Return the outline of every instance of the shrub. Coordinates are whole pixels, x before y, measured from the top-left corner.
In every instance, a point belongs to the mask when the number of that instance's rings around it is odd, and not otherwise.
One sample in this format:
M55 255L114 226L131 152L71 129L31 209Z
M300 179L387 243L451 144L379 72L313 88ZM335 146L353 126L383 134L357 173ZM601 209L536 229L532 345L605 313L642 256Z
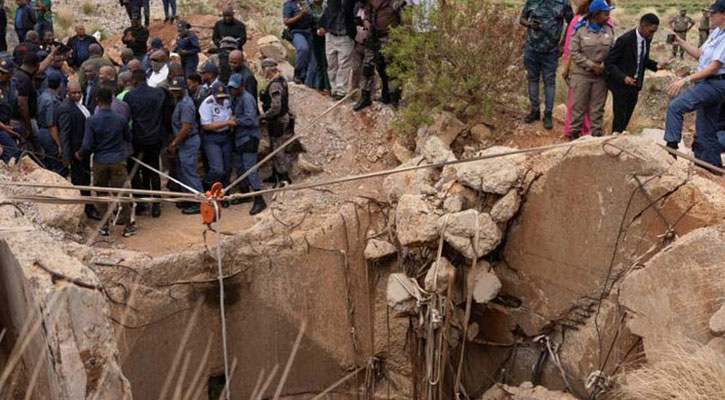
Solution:
M525 86L520 64L523 47L522 30L517 30L518 10L511 10L490 0L458 0L445 2L431 8L411 7L404 11L404 23L391 32L391 43L383 50L394 58L389 73L403 83L406 101L394 124L398 132L414 132L420 124L429 123L433 110L442 109L450 111L464 121L481 114L489 114L505 99L506 95ZM420 21L427 21L430 29L421 29Z
M86 0L81 3L81 10L84 15L91 15L95 12L96 8L96 6L90 0Z

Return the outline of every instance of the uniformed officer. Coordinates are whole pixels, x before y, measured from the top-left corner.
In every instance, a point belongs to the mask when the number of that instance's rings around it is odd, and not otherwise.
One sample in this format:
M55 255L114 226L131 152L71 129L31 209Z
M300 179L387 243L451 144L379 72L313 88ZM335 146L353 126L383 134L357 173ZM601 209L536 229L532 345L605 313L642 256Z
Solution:
M718 0L709 8L712 26L715 28L702 48L696 48L679 37L675 39L689 55L698 60L697 72L675 82L667 90L668 94L672 96L680 95L671 101L668 107L664 137L668 147L677 149L682 136L684 114L696 111L696 127L695 140L693 144L693 154L699 159L722 168L721 148L717 136L717 126L722 99L725 98L725 0ZM693 83L693 87L683 93L679 94L686 86Z
M199 52L201 51L198 38L194 33L190 31L191 25L185 21L179 21L177 25L178 39L177 37L175 52L179 54L181 58L181 63L184 69L184 75L185 77L196 71L199 61Z
M235 159L238 177L251 169L257 162L258 148L261 137L258 114L257 104L254 96L245 89L242 74L231 74L228 86L233 99L233 109L236 122L235 133ZM261 187L257 169L241 182L241 193L250 193L250 187L252 191L260 191ZM250 215L254 215L263 211L267 207L262 195L258 195L253 198L254 204L250 211ZM237 204L252 201L252 198L246 198L231 202Z
M172 125L174 138L169 145L168 150L171 156L176 158L176 168L178 179L185 184L201 193L203 189L197 170L198 153L201 147L201 143L196 116L196 108L193 101L189 96L186 89L186 83L184 77L176 77L170 82L169 89L176 102L172 118ZM196 214L200 212L198 203L192 203L181 211L185 214Z
M202 80L202 84L201 84L196 92L194 99L196 103L201 104L211 93L211 86L215 83L219 81L218 78L219 72L218 68L214 63L207 61L202 67L199 72Z
M700 20L699 29L699 43L698 47L702 47L702 46L706 41L710 33L710 17L709 10L705 8L702 11L703 14Z
M8 163L12 159L18 160L21 154L17 141L21 135L10 127L10 121L15 105L16 92L12 80L13 72L15 65L11 58L0 59L0 156L4 162Z
M277 68L277 61L268 58L262 61L262 65L263 73L269 83L264 91L260 93L260 99L262 103L263 114L261 116L261 120L266 120L268 133L270 140L270 146L272 151L277 148L290 139L291 135L288 130L290 120L289 109L289 96L287 82L281 75ZM272 159L273 167L273 175L264 182L275 182L275 186L283 182L292 183L288 173L291 162L289 154L285 151L281 151Z
M68 168L62 164L62 157L60 136L56 120L56 112L62 101L58 93L62 80L58 75L51 75L47 77L48 88L41 95L38 99L38 114L37 118L38 130L36 137L37 144L42 148L45 155L42 160L46 168L55 172L64 177L68 175Z
M221 82L215 82L211 88L211 94L203 101L199 109L202 132L202 148L208 163L208 171L202 182L205 189L209 190L215 182L220 182L226 187L232 166L234 134L233 129L236 125L233 115L227 89Z
M560 41L562 35L564 19L568 23L573 19L574 13L569 0L550 1L532 0L527 0L520 18L520 24L527 27L526 41L524 53L524 65L527 71L529 97L532 111L523 119L527 123L533 123L541 118L540 110L539 87L540 78L543 76L545 91L545 109L543 123L545 129L553 129L552 115L556 93L556 72L558 64L558 57L561 53L562 45Z
M687 32L696 24L687 14L687 10L682 9L679 14L679 15L672 19L670 23L670 26L673 30L679 37L685 41L687 40ZM683 59L684 49L676 40L672 45L672 55L674 58L677 54L678 48L679 50L680 58Z
M589 7L589 17L579 22L574 28L576 32L571 40L570 48L572 64L570 73L573 92L572 121L570 127L572 138L578 138L581 132L585 115L588 109L591 120L591 131L593 136L602 136L604 108L607 96L606 75L604 63L614 43L615 39L612 27L607 23L610 12L614 7L609 6L606 0L594 0Z

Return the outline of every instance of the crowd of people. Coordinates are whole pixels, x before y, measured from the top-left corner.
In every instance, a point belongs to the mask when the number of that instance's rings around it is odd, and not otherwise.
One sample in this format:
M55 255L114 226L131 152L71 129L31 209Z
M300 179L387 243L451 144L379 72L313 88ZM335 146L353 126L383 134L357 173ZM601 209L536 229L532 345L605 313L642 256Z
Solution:
M542 77L545 89L544 129L553 129L552 117L556 92L556 76L560 56L562 60L562 76L568 87L567 113L563 134L572 140L584 135L603 136L604 109L608 92L612 93L613 114L612 133L625 132L638 102L645 78L645 70L657 71L666 67L673 60L657 62L649 58L652 40L660 25L660 19L652 13L641 16L638 26L617 37L615 33L615 23L609 14L615 7L606 0L585 0L580 3L575 13L569 0L555 1L527 0L520 18L520 23L527 28L524 62L528 78L531 111L525 118L526 124L541 120L539 87ZM699 61L696 72L676 81L666 89L672 98L668 107L664 140L670 148L677 149L682 138L683 115L697 110L696 132L693 150L696 157L718 167L722 166L721 153L723 149L718 140L718 123L724 126L725 112L721 115L720 111L725 95L725 0L718 0L704 10L700 25L700 47L695 47L687 42L687 32L696 25L684 9L670 21L671 32L667 40L672 46L672 56L687 54Z

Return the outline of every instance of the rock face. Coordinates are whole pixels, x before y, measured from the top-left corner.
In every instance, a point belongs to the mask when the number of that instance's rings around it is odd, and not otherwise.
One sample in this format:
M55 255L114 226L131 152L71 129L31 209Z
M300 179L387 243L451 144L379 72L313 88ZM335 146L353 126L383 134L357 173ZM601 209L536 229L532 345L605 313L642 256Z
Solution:
M427 129L422 137L419 137L418 144L418 148L422 145L428 137L435 136L439 138L444 145L450 146L456 139L459 135L465 131L466 126L451 113L449 112L441 112L436 118L434 124Z
M365 259L373 261L377 261L396 254L397 250L394 245L386 241L377 239L370 239L367 244L364 251L364 255Z
M725 332L725 305L723 305L710 319L709 323L709 327L712 334L718 336L722 336Z
M433 183L433 172L430 168L421 169L393 174L385 178L383 186L387 196L391 201L395 201L405 194L418 194L422 193L425 187L430 187ZM398 167L398 169L403 168L426 164L425 159L421 156L412 159Z
M45 225L71 232L73 232L79 227L83 215L84 206L80 204L76 204L60 205L44 203L38 203L38 209L40 222ZM46 169L39 168L31 172L26 179L31 182L56 185L71 186L71 184L59 175ZM39 189L39 194L49 196L56 196L65 197L78 194L74 191L56 189Z
M471 209L457 213L447 215L440 218L438 223L442 229L446 225L444 236L446 242L468 259L476 259L488 253L497 247L500 243L502 238L502 234L490 215L476 211Z
M557 391L552 391L540 386L535 386L529 382L525 382L518 387L509 386L507 385L497 384L484 394L481 400L575 400L577 399L569 394Z
M437 136L430 136L424 143L422 149L422 154L428 163L434 164L446 162L447 161L456 159L449 146L444 143L442 139Z
M518 156L507 156L458 165L455 166L458 181L463 184L473 189L488 193L504 195L512 188L519 178L521 164L525 158ZM510 148L498 146L494 146L476 154L476 156L482 156L493 155L515 150Z
M720 312L725 294L725 226L716 226L696 230L678 239L669 249L658 254L647 263L644 268L631 274L623 283L620 302L632 312L633 317L628 324L634 333L644 338L644 344L648 359L656 357L668 337L681 337L706 345L713 337L710 332L712 316ZM722 319L715 318L715 333L722 330Z
M490 214L494 221L498 223L503 223L509 221L519 210L521 202L521 198L516 189L510 191L495 203L490 212Z
M417 283L406 275L401 273L396 273L389 276L387 288L387 305L392 308L395 316L401 316L410 315L414 313L420 294Z
M499 292L502 286L501 282L491 268L488 262L483 261L478 263L471 273L470 282L472 286L473 298L476 303L481 304L486 304L495 298Z
M420 245L434 241L438 236L438 218L433 212L428 203L424 200L424 196L407 194L402 196L396 209L396 231L398 239L401 245L408 246Z
M426 291L433 292L434 290L440 294L446 293L447 290L455 275L455 268L445 257L441 257L440 262L436 264L436 262L433 263L426 274L424 283Z
M257 45L260 52L264 58L271 58L278 62L286 61L287 57L287 52L281 42L279 38L274 35L269 35L259 38L257 41Z

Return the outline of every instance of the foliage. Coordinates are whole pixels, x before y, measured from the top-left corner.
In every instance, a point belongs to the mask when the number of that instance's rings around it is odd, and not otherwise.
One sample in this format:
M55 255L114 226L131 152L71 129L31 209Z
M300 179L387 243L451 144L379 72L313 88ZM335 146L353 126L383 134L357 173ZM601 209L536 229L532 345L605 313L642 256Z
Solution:
M96 12L96 7L92 1L88 0L84 0L81 4L81 10L84 15L91 15Z
M391 41L384 51L393 58L389 73L403 84L406 101L395 122L395 127L398 133L415 131L418 126L429 123L434 110L443 109L453 112L457 117L465 121L482 114L490 114L503 99L502 95L510 92L522 83L519 66L523 47L523 36L516 30L518 14L490 0L458 0L446 2L442 7L434 6L426 10L421 7L410 7L404 13L404 23L391 33Z

